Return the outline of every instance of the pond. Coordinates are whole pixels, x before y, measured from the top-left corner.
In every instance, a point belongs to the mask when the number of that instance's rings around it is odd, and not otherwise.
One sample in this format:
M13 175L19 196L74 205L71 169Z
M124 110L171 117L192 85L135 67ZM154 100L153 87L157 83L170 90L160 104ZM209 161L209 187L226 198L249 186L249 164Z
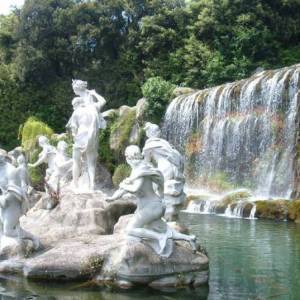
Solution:
M29 282L20 278L12 277L6 277L0 278L0 299L73 299L90 300L94 299L115 300L143 299L152 300L164 299L168 300L211 299L300 299L300 225L295 223L225 218L220 216L184 213L180 215L181 220L193 233L197 235L201 244L206 248L210 258L210 272L209 293L207 287L200 288L195 290L184 289L176 292L172 291L158 291L142 288L132 291L122 291L102 288L80 283L64 284L53 284Z
M259 220L236 219L210 215L188 214L181 214L181 219L190 229L194 233L198 236L200 242L207 250L210 260L210 284L209 299L300 299L300 224Z

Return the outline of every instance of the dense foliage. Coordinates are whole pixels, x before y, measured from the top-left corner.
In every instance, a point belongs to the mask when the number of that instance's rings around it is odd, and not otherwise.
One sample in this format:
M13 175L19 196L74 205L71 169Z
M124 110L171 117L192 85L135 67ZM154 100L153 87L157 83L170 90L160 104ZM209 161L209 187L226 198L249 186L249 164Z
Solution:
M76 0L26 0L22 9L14 11L10 16L0 16L0 147L10 148L18 143L16 139L19 126L29 116L33 115L43 120L57 132L62 132L71 112L71 78L78 78L89 81L90 88L94 88L108 100L108 107L117 107L123 104L133 105L142 94L141 87L148 78L159 76L176 85L200 88L233 80L250 75L257 67L272 68L300 62L299 38L300 34L300 2L296 0L196 0L96 0L92 1Z
M122 164L118 165L114 172L113 177L112 175L112 180L115 187L118 187L121 182L125 179L130 176L131 171L131 167L127 164Z
M175 87L175 86L167 81L160 77L153 77L148 79L142 87L142 91L143 95L147 100L146 118L151 122L159 124L162 118L165 111L166 107L170 100Z

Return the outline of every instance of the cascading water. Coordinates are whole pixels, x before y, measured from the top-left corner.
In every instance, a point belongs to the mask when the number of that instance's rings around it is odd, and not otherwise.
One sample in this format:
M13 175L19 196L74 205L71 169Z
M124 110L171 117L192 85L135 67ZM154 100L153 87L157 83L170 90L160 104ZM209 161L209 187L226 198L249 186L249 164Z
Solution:
M218 185L222 187L247 187L257 196L266 198L275 197L289 198L293 189L296 127L296 116L299 105L300 65L290 67L272 71L265 71L255 74L251 78L199 91L189 95L182 95L174 99L169 106L165 115L162 135L186 155L186 172L187 182L190 186L214 188Z
M226 209L224 213L224 216L231 218L241 218L246 217L244 214L244 210L249 203L248 201L240 201L234 205L233 204L229 204ZM252 208L248 217L246 218L251 219L255 219L256 208L256 204L251 202ZM231 207L234 206L234 208Z

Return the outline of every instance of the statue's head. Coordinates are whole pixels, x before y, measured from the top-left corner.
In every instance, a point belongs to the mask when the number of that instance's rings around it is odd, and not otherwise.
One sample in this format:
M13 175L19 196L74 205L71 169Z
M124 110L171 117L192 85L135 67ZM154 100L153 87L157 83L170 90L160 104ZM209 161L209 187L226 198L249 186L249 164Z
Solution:
M66 142L64 141L59 141L57 145L57 148L58 152L63 153L65 152L68 146Z
M44 145L48 145L49 143L49 141L47 137L45 136L40 136L38 139L38 143L42 148Z
M142 160L143 160L143 155L142 157L141 151L139 147L135 145L129 145L125 150L125 154L126 160L130 166L135 165Z
M25 156L22 154L17 157L17 161L18 165L24 165L26 162Z
M147 121L144 127L145 133L146 131L146 136L149 138L157 138L161 136L161 131L158 125L148 122Z
M72 86L73 90L76 95L81 95L81 93L87 89L87 83L86 81L78 80L72 80Z

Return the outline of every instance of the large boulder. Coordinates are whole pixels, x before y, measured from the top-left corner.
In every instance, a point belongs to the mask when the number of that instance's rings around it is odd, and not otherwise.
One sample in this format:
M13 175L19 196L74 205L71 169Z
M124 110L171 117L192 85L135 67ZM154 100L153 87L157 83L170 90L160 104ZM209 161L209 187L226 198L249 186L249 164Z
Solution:
M156 254L151 247L138 240L128 240L125 235L115 234L114 235L96 236L90 235L80 238L62 241L53 248L23 262L21 272L27 277L33 279L60 280L86 280L91 279L99 284L105 284L117 285L128 288L138 284L143 284L158 288L169 287L174 287L192 285L196 286L207 284L208 278L208 258L200 252L194 253L184 242L176 243L174 251L170 257L166 258L161 257Z
M111 234L114 226L117 222L120 216L133 213L136 207L133 201L129 199L116 201L108 204L105 200L106 195L100 192L81 194L77 194L68 189L64 189L61 193L58 205L52 210L43 209L42 199L24 216L21 219L21 226L25 229L41 239L42 243L48 245L66 239L79 237L92 234L98 235Z
M288 211L291 213L291 210L289 211L288 206L290 202L289 200L279 199L275 200L257 200L255 201L256 207L256 217L265 219L280 220L286 220L288 216Z

